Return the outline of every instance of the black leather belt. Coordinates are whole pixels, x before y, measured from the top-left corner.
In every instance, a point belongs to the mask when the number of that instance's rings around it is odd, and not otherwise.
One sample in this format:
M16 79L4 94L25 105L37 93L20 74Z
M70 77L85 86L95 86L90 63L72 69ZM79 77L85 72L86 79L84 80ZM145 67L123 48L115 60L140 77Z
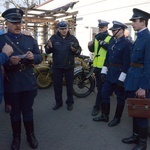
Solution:
M112 67L122 67L122 64L118 64L110 63L109 66Z
M144 67L143 64L140 64L132 62L130 63L130 67L144 68L142 67Z
M28 68L33 66L30 64L19 64L17 65L11 65L13 66L6 68L8 67L5 67L5 71L8 72L22 71L26 70Z

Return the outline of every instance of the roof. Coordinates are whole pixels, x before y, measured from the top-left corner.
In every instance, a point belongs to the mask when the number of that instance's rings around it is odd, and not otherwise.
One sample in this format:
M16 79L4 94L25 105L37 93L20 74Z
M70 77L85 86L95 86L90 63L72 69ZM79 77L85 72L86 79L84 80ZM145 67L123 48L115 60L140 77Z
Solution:
M78 1L70 2L69 1L71 0L63 0L63 4L61 1L58 5L58 0L56 6L56 1L52 0L47 0L46 2L41 4L42 5L37 6L33 5L29 7L31 8L20 7L25 13L24 17L23 15L23 20L28 23L49 23L47 22L53 23L57 20L64 17L75 16L78 14L78 11L74 11L74 12L71 10ZM0 18L0 22L2 22L5 20L2 18ZM66 3L67 2L69 3ZM57 6L59 7L56 7Z

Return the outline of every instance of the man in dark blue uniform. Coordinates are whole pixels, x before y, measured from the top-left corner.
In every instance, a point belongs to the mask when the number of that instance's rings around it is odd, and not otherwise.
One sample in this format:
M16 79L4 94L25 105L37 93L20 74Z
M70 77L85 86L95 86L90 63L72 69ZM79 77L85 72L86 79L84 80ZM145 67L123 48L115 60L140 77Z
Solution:
M127 74L125 82L125 89L127 92L127 97L130 98L138 97L139 98L150 98L150 35L149 31L147 27L148 23L148 19L150 18L150 14L146 12L139 9L134 8L133 11L133 15L131 19L133 28L135 31L139 31L137 33L137 38L134 43L131 53L130 58L131 62L130 67ZM138 144L131 150L146 150L147 146L148 123L148 118L133 118L133 134L130 138L125 138L121 141L128 144L134 143Z
M41 63L42 59L42 57L38 48L38 45L36 40L30 36L28 36L21 34L21 27L22 17L24 13L21 9L16 8L12 8L7 10L2 13L2 17L4 17L6 21L6 24L8 28L8 32L6 34L0 35L0 48L2 51L2 48L5 44L6 43L10 44L13 48L14 52L10 57L9 61L6 63L4 65L5 72L4 87L5 96L11 106L12 109L10 113L11 122L13 134L13 139L11 147L12 150L19 150L20 146L21 134L21 115L22 115L25 128L27 136L27 140L31 148L37 148L38 144L34 134L33 114L33 110L32 107L34 102L34 98L35 98L37 94L37 90L36 77L35 77L33 69L32 64L37 64Z
M62 85L63 77L65 77L67 93L67 101L66 99L67 108L70 112L73 108L73 102L74 104L73 95L73 88L74 68L74 57L80 54L81 52L81 48L78 41L74 36L70 34L68 27L68 23L65 21L61 21L57 24L58 28L58 32L51 37L48 42L45 46L46 53L52 53L53 55L53 74L54 88L56 104L53 108L53 110L57 110L58 109L63 105L62 92Z
M108 32L108 26L109 22L103 20L99 20L98 26L99 28L99 33L95 36L94 41L90 41L88 44L89 51L94 53L93 66L95 69L94 71L96 79L96 85L98 93L97 94L95 104L92 111L92 116L94 116L98 114L100 110L101 106L102 97L101 96L101 91L103 84L103 83L100 78L101 74L101 70L104 64L104 63L106 56L107 51L110 39L111 39L111 37Z
M95 121L100 121L107 122L109 121L110 103L110 97L114 91L117 97L117 105L115 114L114 119L107 125L111 127L116 125L121 122L120 121L124 107L125 103L125 92L123 86L127 71L129 67L130 63L130 52L132 47L132 43L124 36L124 31L127 27L126 25L122 23L117 21L113 21L113 27L110 28L111 31L112 29L113 37L114 35L115 39L111 40L109 45L108 50L106 61L104 66L103 67L101 72L103 75L101 76L104 81L104 77L106 76L106 79L102 88L102 93L101 91L102 99L102 106L101 104L102 110L102 114L100 117L96 117L92 119ZM108 67L105 66L107 61L108 65ZM107 77L106 75L107 73Z

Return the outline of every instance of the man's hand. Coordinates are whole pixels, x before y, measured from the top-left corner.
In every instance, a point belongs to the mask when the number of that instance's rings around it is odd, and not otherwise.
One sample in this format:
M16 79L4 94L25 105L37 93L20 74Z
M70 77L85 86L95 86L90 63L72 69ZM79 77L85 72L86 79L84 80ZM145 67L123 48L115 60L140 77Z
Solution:
M91 42L88 42L88 46L91 46L93 43L93 41L89 41Z
M25 58L31 60L35 59L34 58L34 56L32 52L30 51L29 50L26 54Z
M76 49L72 46L71 45L71 50L74 52L78 50Z
M117 90L120 91L124 90L124 85L123 87L124 84L125 83L119 80L116 87Z
M17 56L11 56L10 59L10 63L13 65L17 65L20 61L22 59Z
M14 52L12 47L6 43L2 49L2 52L6 54L8 56L9 56Z
M106 74L101 74L101 76L100 77L102 82L104 83L106 79Z
M135 93L138 98L145 98L146 96L146 90L145 90L141 88L140 88L135 92L137 93Z

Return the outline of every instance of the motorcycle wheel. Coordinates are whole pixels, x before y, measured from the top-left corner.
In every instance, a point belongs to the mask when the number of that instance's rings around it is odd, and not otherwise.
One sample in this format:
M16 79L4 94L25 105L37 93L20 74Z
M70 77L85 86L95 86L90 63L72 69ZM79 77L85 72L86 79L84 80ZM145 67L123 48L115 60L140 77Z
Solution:
M89 72L85 72L81 71L83 72L78 72L78 73L74 75L73 91L73 95L79 98L83 98L86 97L91 94L91 91L92 93L95 87L95 78L92 76L90 76L87 80L86 78L83 82L83 78L85 78L85 77L88 73Z
M49 72L45 71L40 71L40 72L37 76L37 80L38 88L41 89L45 89L50 87L52 83L52 78Z

